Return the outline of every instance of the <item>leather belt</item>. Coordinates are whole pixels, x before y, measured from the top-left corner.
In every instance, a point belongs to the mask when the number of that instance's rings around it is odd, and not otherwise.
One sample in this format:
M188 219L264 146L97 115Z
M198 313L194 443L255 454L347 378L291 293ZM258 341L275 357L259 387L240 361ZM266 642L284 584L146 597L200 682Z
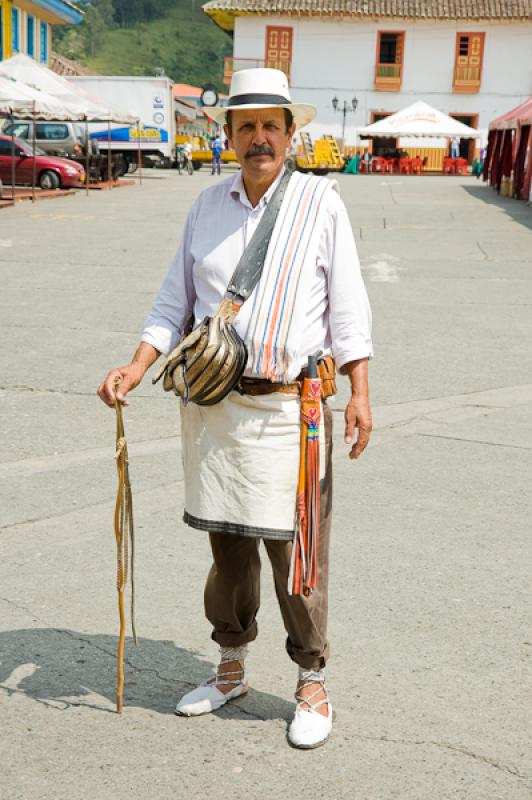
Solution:
M300 395L303 380L305 376L305 370L303 370L297 378L295 382L283 384L260 378L241 377L235 388L242 395L246 394L253 396L269 394L278 392L286 394L295 394ZM326 398L336 394L335 370L334 359L330 356L326 356L318 361L318 370L319 376L322 380L322 397Z
M258 379L242 377L235 388L242 395L246 394L252 396L263 395L273 393L300 394L300 384L296 382L286 384L273 382L266 379Z

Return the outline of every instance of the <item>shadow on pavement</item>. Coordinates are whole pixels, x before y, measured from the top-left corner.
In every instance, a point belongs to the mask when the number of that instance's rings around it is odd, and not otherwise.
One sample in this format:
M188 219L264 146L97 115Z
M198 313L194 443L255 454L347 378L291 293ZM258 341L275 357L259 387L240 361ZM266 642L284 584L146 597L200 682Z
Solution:
M489 205L496 206L500 208L517 222L532 230L532 210L530 205L525 201L501 196L492 188L486 184L480 182L478 186L462 186L461 188L476 199L480 200Z
M116 657L117 637L106 635L90 635L66 629L37 628L16 630L0 633L0 690L9 697L21 694L39 703L61 709L77 706L113 714L116 694ZM125 665L124 707L138 707L163 714L173 714L176 702L180 696L212 675L214 665L171 641L140 638L137 648L129 637L126 642ZM225 706L216 715L222 719L251 718L260 720L289 719L293 713L294 706L283 698L251 689L248 695Z

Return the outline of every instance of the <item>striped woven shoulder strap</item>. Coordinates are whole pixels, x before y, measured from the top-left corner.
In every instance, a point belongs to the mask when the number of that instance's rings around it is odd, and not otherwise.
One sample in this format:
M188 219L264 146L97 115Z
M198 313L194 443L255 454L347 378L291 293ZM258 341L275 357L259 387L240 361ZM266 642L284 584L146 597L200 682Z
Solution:
M304 302L300 291L302 274L306 263L312 261L312 254L320 234L320 227L317 223L324 194L333 188L333 183L325 178L294 173L288 185L285 196L271 239L262 275L258 287L249 328L251 369L258 374L265 375L271 379L285 381L288 373L290 356L287 348L289 333L296 302Z

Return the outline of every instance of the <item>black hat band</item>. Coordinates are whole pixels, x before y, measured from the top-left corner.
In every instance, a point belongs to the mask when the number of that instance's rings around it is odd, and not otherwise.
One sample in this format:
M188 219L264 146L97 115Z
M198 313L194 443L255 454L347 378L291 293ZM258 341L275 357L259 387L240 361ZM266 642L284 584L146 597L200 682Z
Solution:
M230 98L228 102L228 107L239 105L261 104L266 105L280 105L291 104L291 101L287 98L283 96L275 94L267 94L249 93L247 94L241 94Z

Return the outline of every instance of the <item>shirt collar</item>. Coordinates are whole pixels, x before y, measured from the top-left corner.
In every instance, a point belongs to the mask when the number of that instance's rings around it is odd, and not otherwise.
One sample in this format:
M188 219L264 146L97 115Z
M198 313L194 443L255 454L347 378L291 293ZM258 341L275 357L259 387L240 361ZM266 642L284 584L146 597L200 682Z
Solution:
M235 176L231 185L230 193L235 199L239 199L242 204L248 208L253 209L246 192L242 176L242 172L240 169ZM268 204L284 173L286 168L284 166L279 175L261 198L255 209L259 209Z

